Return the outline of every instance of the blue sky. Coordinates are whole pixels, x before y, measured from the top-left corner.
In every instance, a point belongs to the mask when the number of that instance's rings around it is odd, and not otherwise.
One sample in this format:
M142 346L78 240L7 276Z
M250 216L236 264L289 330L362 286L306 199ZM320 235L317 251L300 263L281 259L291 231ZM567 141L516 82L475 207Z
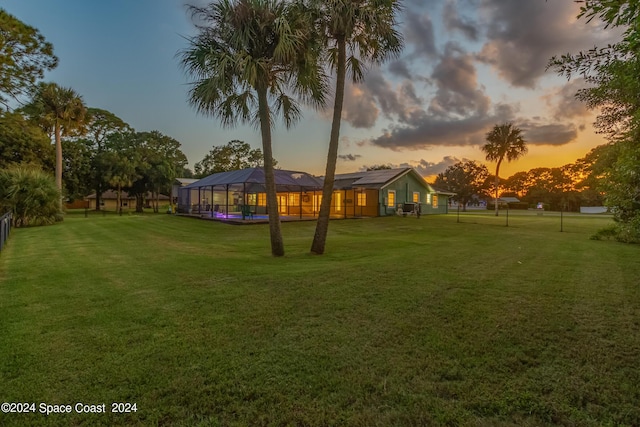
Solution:
M592 132L593 115L572 97L581 80L568 81L544 70L550 56L604 44L613 37L596 23L576 22L578 6L568 0L406 0L399 21L406 45L401 57L369 72L364 83L347 87L338 172L348 172L379 163L416 167L424 176L437 173L459 160L484 160L479 148L487 131L495 124L509 119L523 129L531 151L523 160L501 167L503 176L535 167L551 167L571 163L604 140ZM223 130L215 119L200 116L186 103L188 80L180 68L175 54L188 45L184 37L195 33L183 0L110 0L106 1L68 0L11 0L0 3L7 11L38 30L53 44L60 63L45 79L77 90L89 106L110 110L139 131L158 130L180 141L191 165L200 160L213 145L221 145L233 139L242 139L258 149L261 145L259 133L249 126ZM323 174L330 127L331 110L305 112L304 118L291 131L277 125L273 135L274 154L281 167Z

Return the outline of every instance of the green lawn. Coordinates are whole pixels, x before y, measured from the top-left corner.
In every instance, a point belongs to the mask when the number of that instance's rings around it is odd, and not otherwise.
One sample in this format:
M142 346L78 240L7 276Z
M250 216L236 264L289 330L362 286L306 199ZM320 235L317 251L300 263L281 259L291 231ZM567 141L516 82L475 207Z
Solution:
M234 226L167 215L84 215L79 211L55 226L15 230L0 257L0 401L57 404L106 404L108 413L112 402L136 402L137 412L128 414L0 414L0 425L319 425L328 426L517 425L640 426L640 246L588 239L595 231L611 222L609 217L565 216L561 234L559 215L512 214L507 228L504 214L497 218L486 212L455 215L332 221L326 256L308 255L315 222L283 223L287 256L281 259L270 257L267 225Z

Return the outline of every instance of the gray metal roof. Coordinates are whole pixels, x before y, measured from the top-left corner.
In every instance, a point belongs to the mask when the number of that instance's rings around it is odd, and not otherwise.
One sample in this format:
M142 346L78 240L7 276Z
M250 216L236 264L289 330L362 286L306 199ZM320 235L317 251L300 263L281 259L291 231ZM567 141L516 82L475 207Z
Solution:
M232 184L265 184L265 178L263 168L249 168L245 169L213 174L206 177L182 188L197 188L215 186L224 186ZM303 172L275 169L274 174L277 187L296 191L301 188L308 189L322 189L322 182L308 173Z
M383 187L403 175L413 170L412 168L398 168L394 169L389 169L365 171L343 174L337 174L335 177L334 188L341 189L346 189L356 187L362 187L379 189Z

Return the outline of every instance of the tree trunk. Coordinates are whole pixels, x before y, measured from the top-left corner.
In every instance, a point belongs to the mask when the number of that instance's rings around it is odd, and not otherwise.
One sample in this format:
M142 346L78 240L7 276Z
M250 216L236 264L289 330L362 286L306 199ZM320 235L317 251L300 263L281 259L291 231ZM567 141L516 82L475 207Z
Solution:
M56 185L60 193L59 208L62 212L62 171L63 159L62 155L61 134L61 128L59 123L57 119L54 126L55 137L56 159L55 175Z
M144 194L142 193L136 193L136 212L138 213L142 213L144 212L143 208L144 202Z
M284 246L281 229L277 199L272 151L270 114L267 95L267 86L256 88L258 95L258 103L260 124L264 159L265 186L266 192L271 244L271 251L273 256L284 256Z
M338 54L336 69L337 76L333 116L326 167L321 204L311 249L311 253L319 255L324 253L330 217L330 213L337 160L342 109L343 105L346 70L346 43L343 35L337 38Z
M95 209L96 211L100 211L101 192L101 184L98 184L96 187L96 205Z
M160 188L158 188L156 192L155 210L155 213L158 213L159 211L159 194Z
M498 202L499 182L499 170L502 160L503 159L499 159L496 167L495 186L495 216L499 216L498 206Z
M121 186L122 185L118 184L117 195L117 202L116 213L120 213L122 209L121 204Z

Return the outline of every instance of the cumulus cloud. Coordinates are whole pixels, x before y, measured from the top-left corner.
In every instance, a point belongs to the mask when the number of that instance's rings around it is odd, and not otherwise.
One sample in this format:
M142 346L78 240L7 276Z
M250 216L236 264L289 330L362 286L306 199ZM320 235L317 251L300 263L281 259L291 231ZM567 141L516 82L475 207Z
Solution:
M571 119L591 115L585 103L575 97L579 90L587 88L589 86L583 77L578 79L573 80L567 84L558 88L553 89L549 94L543 96L543 98L551 109L557 119Z
M481 10L487 30L487 40L478 56L479 60L494 67L503 79L515 87L535 88L538 80L545 72L547 63L552 56L593 47L595 34L601 34L602 41L611 35L605 31L594 31L598 25L595 21L588 25L585 21L575 21L580 7L575 2L563 1L481 0Z
M518 125L523 130L523 135L528 144L533 145L555 145L557 146L567 144L573 141L577 138L578 128L575 124L570 123L566 124L560 123L547 123L538 119L521 121Z
M362 86L357 84L348 84L345 88L345 94L343 108L343 119L355 128L370 128L374 126L379 114L379 109L375 100L373 93Z
M427 177L433 176L443 172L449 167L459 162L465 162L470 160L466 158L461 159L454 156L445 156L441 160L437 162L433 162L422 159L418 161L414 162L406 163L404 165L415 168L422 176Z
M476 41L478 40L479 30L476 25L472 21L461 18L457 8L457 4L455 0L447 0L444 6L443 12L443 16L445 27L450 31L458 31L465 35L469 40Z
M411 55L421 57L434 57L438 53L435 42L435 37L433 23L430 17L427 13L407 13L405 16L405 25L403 31L407 44L413 46L413 51Z
M408 68L406 61L397 60L390 63L388 67L389 71L396 76L407 79L411 79L412 75Z
M437 116L449 116L453 114L461 116L468 116L469 114L486 115L490 105L490 99L478 85L476 70L472 57L454 44L450 43L445 50L445 54L435 68L431 77L436 83L438 90L429 107L429 112Z
M360 154L345 154L343 155L338 155L338 157L340 160L347 161L355 161L363 156L359 155Z

